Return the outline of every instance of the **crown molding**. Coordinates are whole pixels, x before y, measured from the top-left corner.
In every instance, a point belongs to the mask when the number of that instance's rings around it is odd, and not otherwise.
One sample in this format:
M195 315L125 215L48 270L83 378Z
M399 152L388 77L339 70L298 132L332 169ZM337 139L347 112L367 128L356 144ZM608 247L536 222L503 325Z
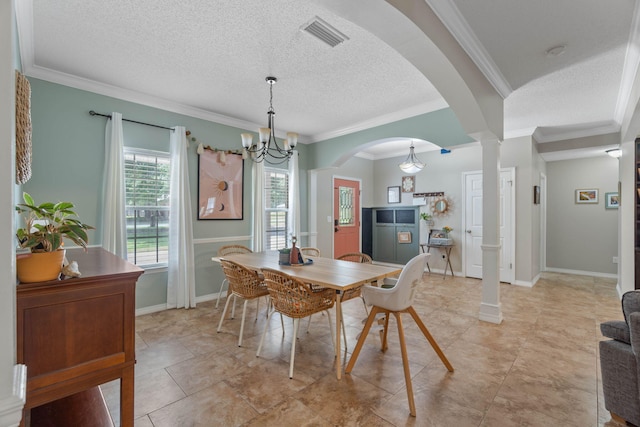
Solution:
M427 3L452 35L476 65L498 93L504 98L508 97L513 91L511 86L471 28L457 7L452 0L426 0Z
M21 0L16 3L16 18L19 37L19 46L23 73L28 76L58 84L155 108L238 128L244 130L256 129L264 125L231 117L182 104L136 91L102 83L74 75L60 72L36 65L34 52L33 4L32 0ZM299 143L309 143L309 137L301 135L299 139ZM276 137L286 138L286 133L276 131Z
M637 75L640 62L640 5L636 1L632 19L631 28L622 73L620 87L614 113L614 118L617 122L622 123L624 119L624 115L628 105L632 92L633 85Z
M34 61L33 18L33 4L32 0L23 0L15 2L15 9L20 56L22 64L23 72L27 65L32 65Z
M545 131L543 127L538 127L533 134L534 139L539 143L545 143L570 139L580 138L600 135L618 132L621 130L621 124L615 121L609 121L607 122L602 122L598 125L573 128L562 131Z
M94 81L92 80L34 65L25 65L25 74L31 77L106 96L159 109L234 127L245 130L257 129L262 125L211 112L140 92Z
M398 111L357 123L353 125L333 131L311 135L309 142L318 142L342 136L356 132L391 123L408 118L436 111L445 108L449 106L443 98L439 96L436 100Z

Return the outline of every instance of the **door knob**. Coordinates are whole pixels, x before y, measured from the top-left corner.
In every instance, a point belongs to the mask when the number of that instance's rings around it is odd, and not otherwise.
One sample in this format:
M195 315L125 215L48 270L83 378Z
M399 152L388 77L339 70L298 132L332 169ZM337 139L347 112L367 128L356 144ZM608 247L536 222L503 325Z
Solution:
M473 232L470 230L466 230L467 233L471 234Z

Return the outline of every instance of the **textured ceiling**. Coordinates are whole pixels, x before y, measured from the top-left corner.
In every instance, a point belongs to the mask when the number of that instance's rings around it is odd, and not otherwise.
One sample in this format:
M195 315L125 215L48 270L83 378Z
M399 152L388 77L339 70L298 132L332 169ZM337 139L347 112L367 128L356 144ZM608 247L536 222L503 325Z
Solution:
M34 0L35 58L36 65L123 88L149 94L185 105L264 125L269 99L269 89L265 76L276 76L279 82L273 87L277 129L292 131L308 136L322 134L382 115L439 100L440 96L427 79L397 53L365 31L309 1L293 0L245 0L236 2L201 0L178 2L170 0L113 1L106 8L104 2L92 0L68 0L57 2ZM316 16L320 17L350 38L333 49L299 29Z
M192 0L177 2L173 0L117 0L107 3L94 0L23 0L18 3L18 23L23 63L26 74L115 96L126 93L129 99L152 99L154 104L175 105L200 117L224 118L220 122L252 128L265 125L269 88L263 79L270 74L280 79L273 89L277 131L298 131L304 143L446 107L446 103L427 79L402 56L368 32L311 0L250 0L236 1ZM635 11L634 0L566 0L559 2L552 0L426 0L476 63L490 64L490 72L478 65L505 97L505 137L534 134L540 142L619 131L625 99L624 69ZM317 15L347 36L348 40L332 49L300 29ZM406 139L395 143L387 143L389 155L402 155L407 149ZM565 53L556 57L544 54L549 48L565 44ZM386 151L379 148L368 155L378 159ZM544 157L553 160L551 150L546 150Z

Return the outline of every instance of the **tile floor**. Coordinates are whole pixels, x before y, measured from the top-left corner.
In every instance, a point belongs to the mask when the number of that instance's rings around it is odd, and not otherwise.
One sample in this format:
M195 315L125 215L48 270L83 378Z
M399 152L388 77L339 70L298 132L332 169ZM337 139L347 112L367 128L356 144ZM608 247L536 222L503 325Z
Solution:
M273 316L261 358L255 356L265 319L263 302L259 319L255 321L256 303L250 303L242 348L237 347L241 309L239 303L235 320L226 320L220 333L215 333L225 300L215 309L215 301L198 304L196 309L169 310L136 318L136 356L135 426L453 426L617 426L604 408L597 349L600 321L623 319L613 279L545 273L533 288L500 285L504 320L500 326L477 320L481 291L480 280L426 275L414 306L456 370L449 374L409 316L403 317L418 417L409 416L396 324L391 318L389 351L380 353L378 328L374 325L352 373L336 380L327 316L314 315L308 333L300 333L296 351L294 379L287 378L292 324L285 318L284 338L278 316ZM344 304L349 348L342 356L343 364L348 361L366 316L361 302L353 300ZM102 386L112 414L119 414L117 381Z

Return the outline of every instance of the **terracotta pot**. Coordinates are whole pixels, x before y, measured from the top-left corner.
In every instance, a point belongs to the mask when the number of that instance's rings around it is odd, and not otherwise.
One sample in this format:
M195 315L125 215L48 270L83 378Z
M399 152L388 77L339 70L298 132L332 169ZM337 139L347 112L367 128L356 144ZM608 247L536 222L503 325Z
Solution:
M16 263L18 280L22 283L30 283L48 281L57 279L60 274L66 250L59 250L53 252L31 253L17 255Z

